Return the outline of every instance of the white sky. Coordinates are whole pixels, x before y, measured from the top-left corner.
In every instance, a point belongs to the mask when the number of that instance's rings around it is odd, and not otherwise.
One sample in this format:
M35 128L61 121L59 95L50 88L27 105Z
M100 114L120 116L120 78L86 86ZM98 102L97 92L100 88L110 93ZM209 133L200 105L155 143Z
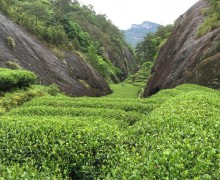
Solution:
M109 19L119 28L124 30L129 28L133 24L140 24L144 21L151 21L160 24L165 25L173 23L176 19L199 0L79 0L80 3L87 5L91 4L96 12L100 14L106 14Z

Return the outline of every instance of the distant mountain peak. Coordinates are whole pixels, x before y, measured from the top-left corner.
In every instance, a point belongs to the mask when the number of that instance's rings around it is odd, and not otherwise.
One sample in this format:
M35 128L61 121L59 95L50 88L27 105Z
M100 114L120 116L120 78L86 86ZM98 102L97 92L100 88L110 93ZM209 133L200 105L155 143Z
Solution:
M144 21L143 23L139 24L132 24L131 28L130 28L126 30L122 30L123 34L124 32L126 42L133 47L135 47L139 42L143 41L145 36L149 33L154 32L156 32L157 29L160 25L156 23L148 21Z

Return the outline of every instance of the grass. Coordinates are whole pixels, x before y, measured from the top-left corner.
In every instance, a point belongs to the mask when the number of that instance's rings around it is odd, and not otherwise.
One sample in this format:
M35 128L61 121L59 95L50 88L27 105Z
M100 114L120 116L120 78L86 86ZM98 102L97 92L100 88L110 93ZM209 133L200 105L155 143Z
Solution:
M220 5L219 0L209 0L210 6L210 8L206 9L206 8L201 10L202 15L206 18L199 28L196 33L196 38L199 38L208 33L220 27L220 13L219 8L220 10Z
M137 89L129 84L123 86L119 84L114 86L116 95L106 97L94 98L88 97L72 98L59 94L55 96L48 95L37 97L26 103L0 116L0 165L0 179L138 179L218 179L220 175L220 154L219 150L220 144L219 136L220 120L220 92L215 90L196 85L181 85L174 89L163 90L148 99L136 98ZM128 88L127 95L123 92Z
M105 97L114 98L137 98L140 90L141 89L140 86L134 86L133 84L121 83L119 84L110 84L110 88L112 89L113 93Z

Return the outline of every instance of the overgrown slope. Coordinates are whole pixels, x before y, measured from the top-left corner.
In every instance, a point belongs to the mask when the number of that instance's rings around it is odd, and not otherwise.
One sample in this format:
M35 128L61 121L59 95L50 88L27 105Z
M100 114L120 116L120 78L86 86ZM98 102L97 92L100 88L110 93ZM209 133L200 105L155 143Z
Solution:
M78 1L60 0L51 1L47 0L40 0L28 1L30 0L19 1L13 0L9 3L5 0L1 0L2 6L0 9L8 16L20 25L53 48L57 56L62 59L65 59L65 54L64 50L75 52L77 51L84 54L84 59L89 63L108 81L115 81L124 80L135 64L134 58L123 39L119 30L103 15L97 14L90 6L80 5Z
M6 67L14 69L19 69L21 68L29 70L35 73L39 77L39 81L43 84L49 84L56 83L61 89L63 91L70 95L75 96L89 95L90 96L98 96L111 93L111 92L104 78L81 57L77 54L73 52L70 53L66 52L60 52L62 56L53 51L37 39L28 33L19 26L13 22L3 15L0 14L0 67Z
M145 90L145 96L149 96L157 92L161 89L171 88L184 83L193 83L217 89L220 89L220 39L219 16L219 1L211 1L211 3L207 0L202 0L197 3L178 19L176 22L174 30L167 42L160 52L159 56L154 66L151 71L151 77ZM205 16L205 12L211 12Z
M151 98L142 100L133 98L129 99L109 98L72 98L61 95L55 97L47 96L36 98L19 108L13 110L0 117L0 144L1 148L0 155L0 174L3 179L11 178L48 179L130 179L178 179L219 179L219 149L220 143L219 139L220 117L220 92L214 90L194 85L183 85L174 89L161 91Z

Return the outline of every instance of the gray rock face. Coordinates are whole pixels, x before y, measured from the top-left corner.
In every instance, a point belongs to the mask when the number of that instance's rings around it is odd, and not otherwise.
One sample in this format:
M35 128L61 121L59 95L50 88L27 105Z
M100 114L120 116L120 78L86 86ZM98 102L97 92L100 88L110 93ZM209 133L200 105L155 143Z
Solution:
M88 64L78 55L73 53L64 53L64 58L60 59L45 45L3 15L0 14L0 67L7 67L7 61L12 61L18 63L22 67L33 72L38 76L41 83L46 85L56 83L61 89L63 91L70 95L75 96L82 96L86 95L91 96L99 96L111 93L111 91L108 85L104 79L99 74L96 70L95 70ZM11 46L8 41L8 37L11 37L15 43L14 47Z
M162 89L171 88L184 83L192 83L214 88L220 89L220 28L214 30L199 38L196 38L195 35L200 25L204 22L204 18L201 14L201 9L209 7L207 0L201 0L197 3L178 19L174 30L167 42L160 52L157 60L154 66L151 71L151 76L145 89L144 96L146 97L151 95Z

